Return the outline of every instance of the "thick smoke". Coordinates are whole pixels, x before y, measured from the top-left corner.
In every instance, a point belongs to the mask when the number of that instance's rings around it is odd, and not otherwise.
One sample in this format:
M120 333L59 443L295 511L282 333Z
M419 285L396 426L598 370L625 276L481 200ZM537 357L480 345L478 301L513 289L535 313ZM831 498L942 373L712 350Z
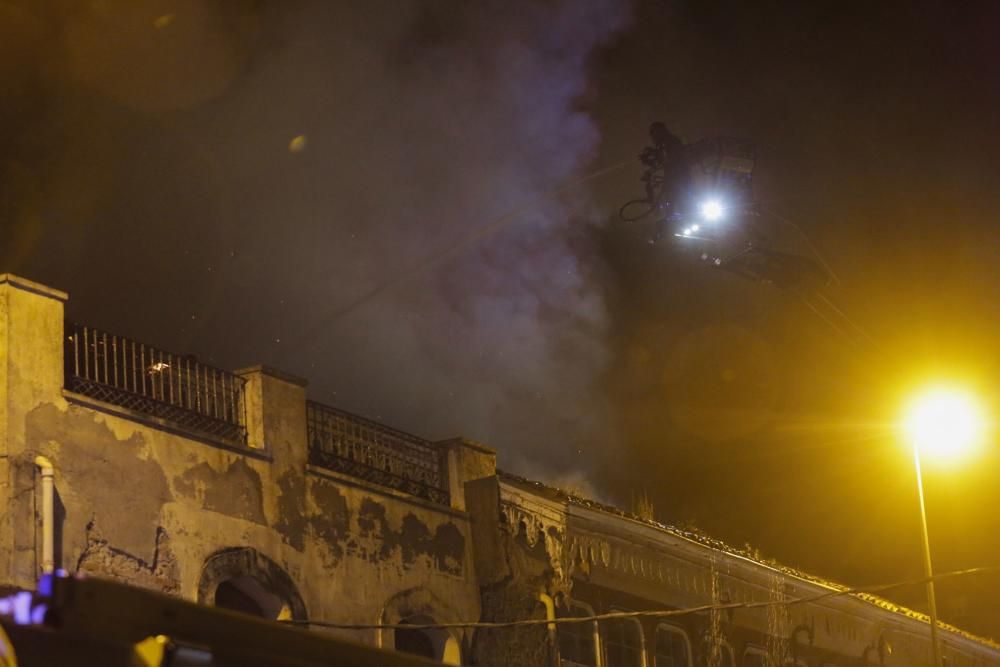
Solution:
M588 60L625 23L628 14L621 0L543 0L531 3L442 1L280 2L241 5L194 0L150 2L37 3L0 3L3 82L11 94L0 131L0 206L9 230L4 267L70 290L72 316L229 366L265 362L308 377L312 396L433 438L460 434L498 446L507 467L553 472L587 465L586 450L607 441L608 431L596 384L606 364L604 303L588 229L596 218L580 191L553 197L451 256L440 253L477 229L585 172L600 137L581 104L588 92ZM347 313L343 308L388 282L391 286Z

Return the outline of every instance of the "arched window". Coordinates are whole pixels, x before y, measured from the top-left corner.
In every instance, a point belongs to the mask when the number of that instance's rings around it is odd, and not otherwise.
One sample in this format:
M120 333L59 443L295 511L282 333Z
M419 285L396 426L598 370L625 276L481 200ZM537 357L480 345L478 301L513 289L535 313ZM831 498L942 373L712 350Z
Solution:
M730 643L720 635L713 639L710 635L706 634L704 649L707 661L711 662L711 654L713 650L713 644L717 645L718 651L718 667L736 667L736 661L734 649Z
M657 625L656 634L656 640L654 650L654 667L691 667L691 651L689 639L686 633L682 628L664 623Z
M263 584L252 576L243 575L224 580L218 584L215 591L215 606L245 613L269 619L284 620L291 618L290 607L279 595L271 591Z
M748 646L744 652L743 661L744 667L765 667L766 651L756 646Z
M557 624L557 632L561 664L566 667L596 667L597 625L594 621L586 622ZM594 615L593 609L582 603L575 601L571 601L566 608L557 607L556 618L574 618L585 617Z
M643 667L644 645L641 625L636 618L623 618L621 619L609 619L600 623L601 639L605 657L605 667ZM616 609L612 611L623 611Z
M736 667L736 662L734 649L728 642L724 642L721 647L722 663L721 663L723 667Z
M416 627L412 629L398 629L394 630L393 646L395 650L402 652L427 658L451 665L461 665L460 647L457 640L446 630L438 628L422 628ZM436 622L432 617L425 615L415 615L400 620L398 624L419 626L424 625L432 625Z
M402 629L396 628L394 635L394 646L395 650L432 659L437 657L434 638L432 636L432 631L417 628L411 629ZM433 619L425 617L412 617L404 620L400 624L413 625L428 623L433 623Z
M289 576L275 563L252 548L242 547L218 551L207 559L203 567L198 590L197 602L270 619L280 620L291 619L304 620L306 616L305 606Z

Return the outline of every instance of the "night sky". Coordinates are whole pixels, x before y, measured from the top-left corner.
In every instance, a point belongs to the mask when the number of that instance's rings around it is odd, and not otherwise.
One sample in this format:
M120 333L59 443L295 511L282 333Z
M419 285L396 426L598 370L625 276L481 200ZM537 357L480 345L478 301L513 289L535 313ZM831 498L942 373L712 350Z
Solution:
M697 528L739 546L749 542L766 557L859 586L920 577L919 516L911 458L891 431L901 398L922 379L940 375L966 382L994 403L998 376L1000 212L1000 6L992 2L776 2L625 0L280 2L0 0L0 205L2 269L69 291L68 316L230 369L262 362L308 378L311 397L433 439L462 435L495 446L503 467L627 507L632 497L647 493L661 521ZM647 244L649 229L617 220L618 206L641 195L639 155L653 120L661 120L686 142L718 135L740 136L757 144L756 195L773 216L759 221L775 248L828 263L834 276L821 293L797 294L710 268L679 244ZM1000 454L988 449L963 467L927 471L927 500L935 563L939 571L1000 564ZM1000 638L1000 574L953 579L938 590L942 619ZM916 586L894 596L919 609L924 591Z

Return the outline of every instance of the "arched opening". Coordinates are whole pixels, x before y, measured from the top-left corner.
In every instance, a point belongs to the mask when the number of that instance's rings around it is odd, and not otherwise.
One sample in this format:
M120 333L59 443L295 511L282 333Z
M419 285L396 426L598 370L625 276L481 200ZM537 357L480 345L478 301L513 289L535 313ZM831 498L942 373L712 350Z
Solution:
M598 626L596 622L560 623L556 630L560 660L562 665L570 665L582 667L593 667L598 664L597 657L599 653L598 646ZM567 600L565 606L557 606L556 611L556 618L566 618L589 617L595 614L593 608L579 600Z
M404 626L398 629L382 629L376 632L376 645L381 647L427 658L449 665L462 665L463 632L457 630L432 627L438 624L454 621L458 615L452 607L425 589L418 587L399 592L388 600L378 617L381 624Z
M420 628L416 627L412 629L396 629L394 633L394 648L398 651L431 659L450 665L461 665L461 655L459 643L448 631L440 628ZM436 622L432 617L425 615L413 615L398 621L402 625L432 625Z
M217 552L207 559L203 568L198 591L198 602L273 620L306 619L306 612L303 602L289 576L275 563L251 548L235 548Z
M397 629L395 630L394 645L395 650L436 660L437 654L435 643L434 631L425 629ZM400 624L411 625L417 625L425 623L434 623L432 618L420 616L402 620Z
M461 665L461 650L459 642L454 636L449 634L444 644L441 662L447 665Z
M252 576L243 575L219 582L215 591L215 606L269 619L284 620L292 618L289 604L279 595L270 590L263 584Z

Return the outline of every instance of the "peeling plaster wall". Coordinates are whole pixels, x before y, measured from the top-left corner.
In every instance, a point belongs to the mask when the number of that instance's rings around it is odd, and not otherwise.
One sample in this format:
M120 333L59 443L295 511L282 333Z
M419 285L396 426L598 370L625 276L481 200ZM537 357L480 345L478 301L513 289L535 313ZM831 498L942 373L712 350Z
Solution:
M469 521L463 513L432 507L288 466L275 478L276 463L183 438L118 416L67 403L37 405L25 415L26 453L22 460L25 473L32 470L30 459L38 452L54 460L57 469L56 486L65 512L56 532L62 547L62 567L120 579L194 599L204 562L215 550L249 545L279 564L298 586L311 618L332 621L377 620L383 604L401 591L423 587L450 606L437 614L465 619L479 616L479 593L470 559ZM32 513L29 494L17 500L21 512Z
M267 525L263 504L263 488L260 474L250 466L245 458L236 458L223 471L217 471L205 461L190 468L174 479L174 486L181 495L190 498L195 498L201 505L202 509L257 523L263 525Z
M452 507L443 507L308 466L304 384L261 367L245 371L249 448L238 450L177 434L140 416L62 391L62 293L0 273L0 587L33 587L39 572L40 532L38 454L55 463L56 566L120 580L194 600L210 600L230 567L248 567L289 595L294 616L336 623L393 622L423 614L445 623L466 620L506 621L546 616L540 596L586 594L608 598L596 606L604 611L612 597L628 597L654 607L703 605L722 593L730 601L761 601L799 595L816 587L749 560L692 543L612 513L575 506L538 486L499 482L492 451L463 440L447 441ZM808 627L811 647L857 655L887 638L901 657L914 663L922 645L911 640L919 621L867 607L862 600L838 598L820 605L797 606L782 623L783 635ZM454 634L470 663L547 666L555 659L550 630L542 626ZM726 616L734 638L756 639L773 630L766 618L741 608ZM391 641L391 636L359 631L353 637L377 643Z
M34 464L25 465L22 454L25 450L25 413L40 402L61 400L60 391L63 369L62 345L64 293L9 274L0 274L0 494L0 570L11 583L33 580L37 565L33 525L34 501L32 497Z
M476 546L476 568L480 578L482 602L482 621L503 622L528 618L545 619L545 609L539 594L553 595L561 586L544 539L533 539L527 525L509 526L507 515L500 512L500 491L497 477L466 483L465 497L473 522L473 536ZM517 665L527 667L546 667L554 663L553 647L546 625L476 631L471 648L472 664Z
M126 410L63 392L63 293L0 274L0 581L0 585L33 588L39 574L41 541L40 488L35 456L46 455L55 465L57 567L112 578L196 600L206 572L218 580L218 571L202 572L208 558L248 547L286 574L301 599L297 607L311 619L333 622L377 622L399 599L434 601L433 608L421 610L444 622L480 617L480 594L472 558L469 516L462 510L435 505L307 466L304 383L269 369L246 369L249 448L238 449L186 436ZM357 638L376 641L375 633L356 633ZM462 465L475 467L474 456Z
M929 650L926 622L855 596L826 597L836 588L738 554L709 546L676 531L617 514L532 483L510 483L493 479L467 483L466 490L476 545L476 566L482 582L483 619L501 621L542 616L533 603L538 591L584 603L597 614L620 610L654 610L697 607L720 603L753 603L753 607L731 608L719 614L714 621L708 613L682 615L661 622L683 628L689 639L694 664L707 664L714 643L726 640L740 656L749 645L766 652L768 664L785 664L794 657L806 659L811 664L839 664L877 659L878 651L893 646L891 665L924 664ZM503 635L480 631L474 639L472 656L486 664L550 664L530 654L544 644L541 635L533 637L519 629ZM996 650L946 629L943 650L955 664L963 663L962 651L971 651L983 656L981 664L998 664ZM648 618L639 620L648 648L662 619ZM770 603L822 595L820 600L782 607Z

